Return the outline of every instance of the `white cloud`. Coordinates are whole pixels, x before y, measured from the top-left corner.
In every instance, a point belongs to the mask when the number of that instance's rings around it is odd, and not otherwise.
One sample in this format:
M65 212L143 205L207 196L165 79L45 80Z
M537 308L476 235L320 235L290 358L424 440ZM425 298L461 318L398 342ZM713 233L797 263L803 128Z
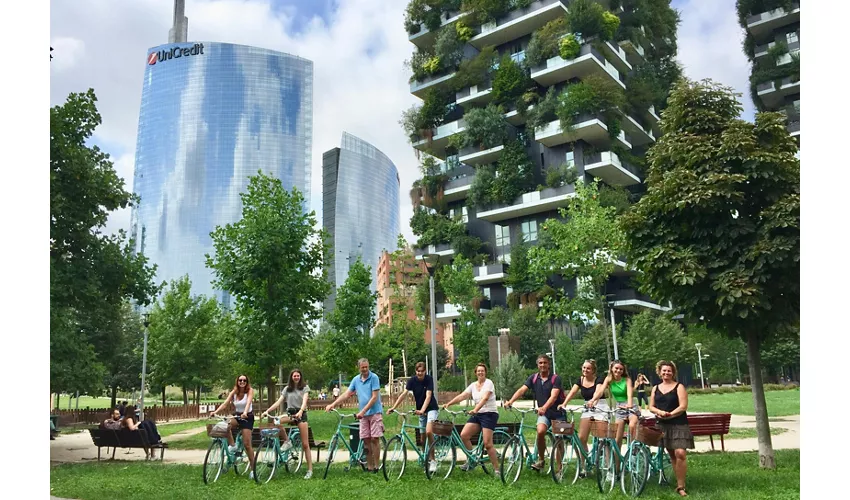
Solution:
M314 62L314 108L312 162L312 208L321 210L321 160L323 152L338 146L344 130L370 142L386 154L398 167L400 179L402 233L412 240L408 224L412 209L406 195L413 181L418 175L414 153L397 122L402 110L419 100L409 93L408 74L402 65L413 49L403 28L403 11L407 0L341 0L327 23L317 16L295 30L292 9L273 8L269 0L188 0L186 7L190 41L216 41L258 46L302 56ZM96 142L115 147L113 154L130 155L130 163L134 152L143 74L147 49L166 42L172 16L172 0L138 0L117 6L105 0L80 0L75 2L51 1L51 32L54 39L62 37L79 40L88 48L83 57L74 56L74 64L61 69L56 64L60 58L71 57L55 46L51 78L51 105L62 103L68 93L93 87L98 95L103 124L96 132ZM110 221L109 228L128 227L129 216ZM131 174L120 174L130 183Z
M50 66L58 72L62 72L72 67L84 56L85 48L85 43L81 40L70 37L56 37L51 39L51 47L56 51L63 54L63 58L57 58L55 63Z
M742 49L743 31L738 23L734 0L683 0L675 5L681 12L681 22L678 32L678 59L684 67L684 72L687 77L694 80L709 78L732 87L741 94L740 100L744 107L743 118L753 120L754 109L749 91L749 81L750 65Z

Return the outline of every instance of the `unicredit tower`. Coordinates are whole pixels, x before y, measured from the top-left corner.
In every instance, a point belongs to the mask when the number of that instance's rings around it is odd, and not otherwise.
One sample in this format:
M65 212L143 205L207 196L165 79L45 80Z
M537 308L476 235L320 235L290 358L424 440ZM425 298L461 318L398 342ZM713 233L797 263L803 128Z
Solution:
M228 305L229 298L214 291L211 282L213 275L205 265L205 254L214 254L210 234L216 226L237 221L241 216L240 193L246 189L249 177L261 170L280 179L288 190L296 186L307 198L305 209L309 206L312 127L312 62L296 56L256 47L204 41L186 42L187 21L183 14L183 1L176 1L175 20L169 36L170 43L149 49L139 63L145 65L135 160L134 191L141 198L132 215L131 234L136 240L135 248L157 265L157 282L176 279L188 273L194 294L214 295Z

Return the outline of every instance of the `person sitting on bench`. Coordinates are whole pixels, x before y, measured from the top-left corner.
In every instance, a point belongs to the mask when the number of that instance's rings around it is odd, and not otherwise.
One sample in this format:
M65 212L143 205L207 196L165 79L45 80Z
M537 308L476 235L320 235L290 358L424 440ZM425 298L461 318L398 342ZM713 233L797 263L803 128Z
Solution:
M100 427L103 428L113 430L120 430L122 426L122 422L119 408L116 407L112 412L111 418L106 419L102 422Z
M134 420L136 408L135 406L129 406L125 411L125 415L122 421L122 427L134 432L139 429L144 429L147 433L149 444L153 445L161 443L161 438L157 430L155 423L148 419L146 419L136 424ZM148 452L146 449L146 457L148 457Z

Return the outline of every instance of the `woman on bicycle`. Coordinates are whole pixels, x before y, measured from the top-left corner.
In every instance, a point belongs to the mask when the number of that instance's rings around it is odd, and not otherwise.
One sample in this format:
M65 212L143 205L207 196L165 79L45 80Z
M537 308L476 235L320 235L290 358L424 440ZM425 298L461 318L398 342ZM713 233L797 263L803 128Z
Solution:
M498 408L496 402L494 382L487 378L487 366L480 362L475 368L477 381L472 383L460 394L444 405L442 409L447 410L450 406L471 397L476 405L469 413L471 414L461 433L461 438L467 450L474 449L470 438L480 431L482 435L484 448L488 455L494 471L494 476L499 477L498 462L499 457L493 442L493 435L498 419ZM473 468L467 463L461 466L461 470L467 471Z
M593 407L603 395L605 390L610 388L611 395L615 402L616 408L623 408L629 412L618 412L615 414L616 424L616 443L621 446L626 415L628 415L630 435L634 436L637 428L638 421L638 417L631 411L635 405L636 402L633 396L633 391L634 385L628 374L626 365L621 360L613 360L609 367L609 373L604 380L597 388L592 400L588 402L588 406Z
M280 398L264 412L262 413L261 418L266 418L268 414L279 407L285 401L287 413L296 421L301 437L302 447L307 463L307 472L304 479L311 479L313 472L309 445L308 432L307 403L309 396L309 386L305 385L302 373L300 369L294 369L290 372L288 384L281 392ZM291 449L292 445L287 436L284 435L285 440L282 447L285 452Z
M572 387L564 402L558 409L564 409L577 392L581 394L585 404L592 400L599 385L603 382L597 375L597 362L593 359L589 359L584 361L581 368L581 376ZM586 452L588 451L587 443L590 432L590 424L593 413L587 409L582 412L579 427L579 438ZM600 408L604 405L607 409L607 407L604 403L599 403ZM584 477L584 472L580 472L581 476ZM578 459L583 460L580 454Z
M254 460L254 454L251 443L254 418L252 403L254 392L251 386L247 375L241 375L237 377L235 385L223 402L212 415L216 415L232 402L234 406L236 419L238 426L242 433L243 444L250 462L250 473L249 477L253 480ZM231 454L236 451L235 442L232 433L228 433L228 442Z
M642 373L639 373L637 378L635 382L635 390L637 393L638 408L646 408L648 404L648 398L646 394L646 390L650 383L646 376Z
M676 492L681 496L687 496L685 489L685 483L687 467L686 458L686 450L695 448L693 436L688 424L686 411L688 404L688 397L684 386L677 382L677 369L674 363L669 361L659 361L656 366L656 371L662 382L652 388L649 401L649 409L657 418L657 425L664 435L663 444L670 456L671 464L676 476L677 484Z

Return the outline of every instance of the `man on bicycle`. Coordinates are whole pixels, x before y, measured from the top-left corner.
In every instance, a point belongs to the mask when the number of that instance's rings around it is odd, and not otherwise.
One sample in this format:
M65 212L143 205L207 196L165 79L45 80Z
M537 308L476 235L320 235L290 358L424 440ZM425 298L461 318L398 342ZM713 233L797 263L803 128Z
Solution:
M426 374L426 367L425 363L420 361L415 366L415 376L410 378L407 383L406 391L401 394L387 413L392 413L399 405L408 392L413 393L416 406L415 414L419 416L419 426L425 430L427 440L426 443L433 443L434 437L432 424L438 417L439 408L434 389L433 378ZM434 447L430 447L430 459L429 466L432 472L436 471L437 464L434 458Z
M538 462L531 466L536 470L542 470L545 464L545 436L553 420L565 420L564 411L558 410L558 406L564 399L563 388L561 378L550 372L551 360L547 355L541 354L537 359L538 373L529 376L524 385L519 388L504 406L508 408L529 389L533 390L538 409L537 430L537 438Z
M379 377L369 369L369 360L362 357L358 362L360 376L353 379L348 389L333 402L325 407L328 413L338 404L348 398L351 394L356 393L358 398L359 410L355 417L360 421L360 439L364 441L364 446L367 453L367 472L377 473L380 465L381 446L380 439L383 435L384 429L382 418L383 411L380 396L380 387Z

